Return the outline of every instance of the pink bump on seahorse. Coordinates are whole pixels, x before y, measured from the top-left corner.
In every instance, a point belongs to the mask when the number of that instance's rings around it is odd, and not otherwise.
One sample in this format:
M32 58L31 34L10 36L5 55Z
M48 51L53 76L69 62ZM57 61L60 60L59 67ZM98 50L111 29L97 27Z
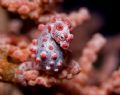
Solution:
M47 25L40 24L38 28L41 33L41 34L38 39L34 39L32 43L31 52L32 50L32 56L35 60L36 62L40 64L40 65L44 70L51 71L55 71L55 72L59 71L59 69L63 66L64 62L64 58L63 49L65 50L66 49L70 46L69 45L73 38L73 34L70 33L71 28L70 21L66 18L57 17L53 17L50 23L46 24Z

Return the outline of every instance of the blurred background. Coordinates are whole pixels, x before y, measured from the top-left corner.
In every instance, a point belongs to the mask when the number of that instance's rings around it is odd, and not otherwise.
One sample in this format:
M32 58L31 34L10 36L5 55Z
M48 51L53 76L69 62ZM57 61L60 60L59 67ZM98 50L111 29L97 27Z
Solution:
M119 16L120 17L119 9L120 9L119 1L115 0L103 1L105 0L96 0L98 1L94 0L90 1L91 0L65 0L64 4L62 6L63 10L67 11L65 12L70 12L72 10L77 10L81 7L87 7L91 13L94 13L99 14L103 21L103 24L100 30L98 31L101 33L105 35L106 36L112 36L119 33L120 29L119 26L120 28L119 24L120 20Z

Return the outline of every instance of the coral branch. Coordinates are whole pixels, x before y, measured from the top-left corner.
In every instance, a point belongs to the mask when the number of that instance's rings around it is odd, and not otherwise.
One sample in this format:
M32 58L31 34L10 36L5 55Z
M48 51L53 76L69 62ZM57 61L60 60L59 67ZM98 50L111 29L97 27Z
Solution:
M71 2L77 3L74 1L52 0L0 0L0 61L0 95L4 94L7 95L21 95L21 93L16 90L11 90L15 87L9 86L7 90L5 89L7 85L2 83L2 82L14 84L21 87L20 90L24 89L26 95L26 88L32 92L27 91L32 95L44 95L43 88L45 91L45 95L49 93L51 95L114 95L112 94L119 95L120 93L120 68L119 68L120 34L113 37L108 37L107 40L100 34L96 32L104 25L104 21L106 21L96 10L91 12L85 7L80 7L80 9L76 10L70 12L68 7L67 11L61 8L60 3L64 3L69 2L69 7ZM90 3L93 4L93 2L87 3L87 7ZM103 47L104 46L104 50L101 50ZM74 29L77 32L73 32ZM92 34L94 36L91 38ZM102 30L103 35L104 31ZM69 11L69 13L66 12Z
M23 18L27 18L28 17L37 21L38 22L46 23L50 21L50 17L53 16L57 15L61 16L65 16L71 19L72 23L74 27L78 25L83 23L85 21L89 19L90 19L90 15L87 9L85 8L78 9L80 10L76 12L75 11L69 14L63 13L59 13L55 11L55 6L58 5L56 4L62 0L35 0L31 1L27 0L18 0L20 1L14 0L10 0L12 1L6 0L1 0L0 5L0 6L4 7L8 9L8 11L14 12L20 14ZM47 14L45 14L46 12L47 10ZM51 12L54 11L56 12Z
M48 11L52 11L53 8L55 8L56 3L60 2L60 0L0 0L0 5L8 9L9 11L19 13L22 17L26 18L24 17L29 17L33 19L37 19L39 16L47 11L48 13Z
M82 68L84 71L85 72L89 72L91 69L92 64L96 61L97 57L97 54L100 50L105 44L106 43L106 39L105 39L101 36L103 35L98 34L94 35L94 36L87 44L87 45L83 50L82 55L79 60L79 64L80 63Z
M118 69L117 71L113 72L112 76L111 77L111 78L104 82L103 81L102 88L104 88L104 89L108 94L113 92L119 94L120 94L120 81L119 83L120 79L120 70Z

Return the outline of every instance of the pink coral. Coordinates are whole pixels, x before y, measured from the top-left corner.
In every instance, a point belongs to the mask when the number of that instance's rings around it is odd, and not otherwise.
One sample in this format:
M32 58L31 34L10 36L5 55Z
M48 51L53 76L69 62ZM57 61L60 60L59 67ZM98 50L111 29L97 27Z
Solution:
M119 61L119 55L120 45L118 44L120 39L119 35L114 37L108 38L108 43L106 40L100 33L94 34L97 30L98 31L103 24L103 22L100 16L88 11L87 7L80 8L79 10L70 12L71 13L66 13L62 10L57 7L60 0L0 0L0 5L2 8L2 12L0 8L0 16L1 14L0 23L0 80L6 82L10 82L15 83L20 85L28 86L24 88L29 89L29 86L35 86L30 88L31 94L40 94L44 95L44 93L38 92L44 88L39 88L43 85L46 93L49 89L51 95L103 95L120 94L120 85L119 81L120 75L120 70L118 69ZM105 45L103 51L100 49ZM36 39L32 41L32 45L31 42L34 37ZM4 9L8 10L4 13ZM22 18L17 15L15 14L19 14ZM71 32L75 30L77 32ZM73 33L75 37L73 38ZM91 38L92 34L94 36ZM36 87L35 85L40 85Z
M4 7L8 8L8 10L12 12L16 12L20 14L22 17L26 17L27 16L32 18L35 19L39 17L39 15L43 14L44 12L50 10L48 11L52 10L53 6L55 6L56 3L60 1L56 0L31 0L33 1L25 0L1 0L0 2L0 6L1 5ZM50 9L48 9L49 6Z

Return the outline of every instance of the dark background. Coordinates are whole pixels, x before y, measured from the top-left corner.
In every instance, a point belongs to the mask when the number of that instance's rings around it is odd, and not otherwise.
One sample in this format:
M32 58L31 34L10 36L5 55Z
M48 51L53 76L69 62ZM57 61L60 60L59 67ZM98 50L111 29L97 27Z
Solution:
M119 0L64 0L64 4L62 5L63 9L67 12L70 12L72 10L77 10L81 7L86 7L90 10L91 14L93 12L99 13L102 17L103 18L105 23L104 23L103 27L99 30L99 32L106 36L112 36L118 34L120 31L120 27L119 29L120 25L119 23L120 21L120 5Z

